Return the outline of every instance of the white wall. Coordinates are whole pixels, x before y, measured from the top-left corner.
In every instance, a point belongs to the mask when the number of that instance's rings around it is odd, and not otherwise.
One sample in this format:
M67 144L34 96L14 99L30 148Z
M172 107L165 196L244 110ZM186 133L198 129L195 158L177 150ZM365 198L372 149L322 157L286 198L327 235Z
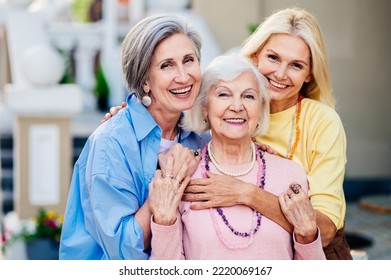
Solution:
M391 22L390 18L391 6L391 1L385 0L303 0L299 1L269 0L212 0L194 0L193 5L195 10L207 20L224 50L241 44L247 34L246 24L251 22L260 21L266 16L279 9L294 6L302 7L313 13L319 21L323 30L329 52L330 69L332 76L335 95L337 99L337 110L341 117L347 132L348 150L347 178L391 178L391 94L390 90L391 74Z

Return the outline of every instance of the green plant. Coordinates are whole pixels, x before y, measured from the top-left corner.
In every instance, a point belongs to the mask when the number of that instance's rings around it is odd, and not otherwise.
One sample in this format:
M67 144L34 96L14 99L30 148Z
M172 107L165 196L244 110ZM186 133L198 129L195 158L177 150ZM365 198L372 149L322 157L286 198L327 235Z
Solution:
M255 32L256 29L258 28L259 24L255 23L251 23L247 25L247 29L250 35Z

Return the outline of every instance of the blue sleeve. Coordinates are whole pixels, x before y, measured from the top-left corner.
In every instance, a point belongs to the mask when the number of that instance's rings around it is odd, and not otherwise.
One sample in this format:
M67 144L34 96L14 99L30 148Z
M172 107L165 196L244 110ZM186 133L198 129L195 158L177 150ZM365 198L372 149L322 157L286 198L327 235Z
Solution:
M144 243L143 232L139 224L135 218L135 214L142 205L140 192L140 188L130 186L125 182L103 174L93 175L92 184L88 189L91 208L84 208L86 216L86 227L93 236L103 250L104 259L148 259L149 254L144 251ZM91 214L86 212L91 210Z

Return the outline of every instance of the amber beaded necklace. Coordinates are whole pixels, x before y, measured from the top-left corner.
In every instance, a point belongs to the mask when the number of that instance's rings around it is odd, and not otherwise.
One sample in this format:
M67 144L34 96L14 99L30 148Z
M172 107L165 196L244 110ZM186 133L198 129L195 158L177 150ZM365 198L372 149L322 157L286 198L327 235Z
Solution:
M292 160L294 154L298 144L300 137L300 133L301 133L299 125L300 116L301 114L302 104L302 100L303 98L301 94L299 94L297 103L296 104L296 108L295 113L292 119L292 125L289 142L287 150L286 158L290 160ZM295 140L293 144L292 146L292 140L294 132L295 130Z

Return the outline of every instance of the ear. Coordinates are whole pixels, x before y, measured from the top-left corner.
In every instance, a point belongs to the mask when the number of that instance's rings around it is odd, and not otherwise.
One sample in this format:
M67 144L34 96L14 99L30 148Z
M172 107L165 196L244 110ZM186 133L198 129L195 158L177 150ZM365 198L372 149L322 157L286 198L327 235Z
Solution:
M148 93L150 91L150 87L149 87L147 82L144 82L142 86L145 93Z
M251 55L251 60L256 67L258 67L258 61L259 63L258 55L255 53Z
M202 114L204 119L207 119L208 114L207 110L205 106L203 106L202 109Z
M307 83L311 81L312 79L312 74L308 74L304 81Z

